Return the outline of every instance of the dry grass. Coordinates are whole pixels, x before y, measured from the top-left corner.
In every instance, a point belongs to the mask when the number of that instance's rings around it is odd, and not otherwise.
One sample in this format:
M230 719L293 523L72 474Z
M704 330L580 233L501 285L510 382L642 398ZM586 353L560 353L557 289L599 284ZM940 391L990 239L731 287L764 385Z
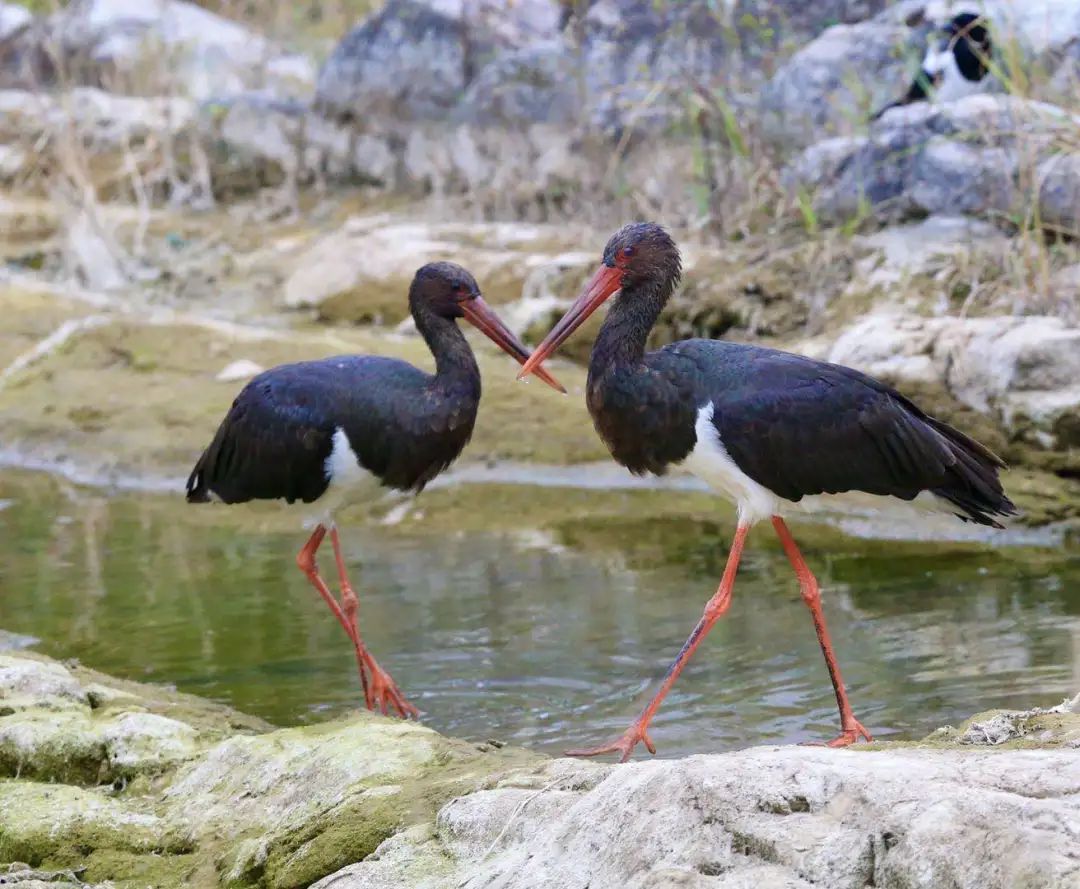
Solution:
M656 136L628 127L615 145L598 136L586 134L581 141L580 154L588 159L589 180L556 188L491 189L452 195L443 202L442 212L471 216L547 220L573 219L602 231L629 217L660 218L705 240L735 245L806 243L808 257L846 256L846 241L875 225L871 212L860 212L838 225L825 225L814 213L813 195L786 193L778 175L786 160L765 138L745 99L757 86L725 71L714 83L658 84L627 117L643 116L648 104L662 102L677 111L658 152ZM75 126L51 134L49 146L28 145L42 161L33 174L64 209L64 217L85 219L122 270L138 264L144 254L142 238L153 210L166 204L206 210L213 202L208 163L199 140L181 145L155 138L123 146L104 160ZM1003 254L972 252L947 259L930 277L911 284L945 296L944 310L964 314L997 311L1048 312L1075 320L1080 313L1076 292L1055 285L1055 273L1080 259L1076 247L1080 232L1053 230L1038 214L1035 136L1027 133L996 133L986 139L1013 138L1023 161L1020 182L1023 199L1010 216L996 221L1014 236L1014 247ZM207 0L200 5L319 56L381 0L329 0L292 4L277 0ZM992 69L1009 93L1026 97L1045 97L1053 69L1043 64L1022 65L1016 44L1003 39ZM144 220L122 244L108 228L98 204L111 199L135 205ZM286 182L264 215L302 215L305 203L295 180ZM1051 151L1080 152L1080 127L1056 131ZM808 299L811 331L828 320L822 300ZM158 71L146 73L147 83L168 83L167 62L157 59ZM804 281L819 279L820 266L807 265ZM54 8L56 0L34 0L32 8Z

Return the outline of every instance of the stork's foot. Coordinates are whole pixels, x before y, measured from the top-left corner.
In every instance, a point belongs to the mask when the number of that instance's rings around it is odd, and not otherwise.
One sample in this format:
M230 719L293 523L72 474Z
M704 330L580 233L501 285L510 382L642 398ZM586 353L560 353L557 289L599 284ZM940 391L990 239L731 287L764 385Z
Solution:
M624 763L628 761L638 743L643 743L648 750L650 754L656 754L656 749L647 732L647 725L635 721L619 739L609 744L594 748L584 749L577 749L565 751L565 755L577 757L589 757L614 753L619 754L619 762Z
M368 675L366 702L367 709L389 715L393 709L400 718L419 718L419 710L406 699L390 675L380 667L370 654L365 653L365 665Z
M854 744L860 737L869 742L873 741L871 734L852 716L850 719L844 721L844 727L839 735L831 741L825 742L811 742L817 746L826 746L832 748L842 748Z

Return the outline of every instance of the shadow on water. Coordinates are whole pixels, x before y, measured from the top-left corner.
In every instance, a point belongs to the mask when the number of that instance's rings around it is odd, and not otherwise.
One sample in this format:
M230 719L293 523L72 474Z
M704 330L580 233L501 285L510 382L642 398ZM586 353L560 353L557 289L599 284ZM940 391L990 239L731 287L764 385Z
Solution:
M721 573L732 526L682 517L635 518L595 491L595 513L559 520L542 530L467 530L410 530L353 522L342 532L360 600L364 638L437 730L474 739L497 738L549 751L602 741L625 726L684 639ZM0 623L0 628L40 639L39 650L129 678L173 684L282 724L316 721L354 709L358 691L351 653L339 628L296 569L292 556L304 538L291 521L231 520L244 511L189 509L176 498L102 495L39 476L0 472ZM826 610L858 717L880 737L915 737L981 709L1055 704L1080 686L1080 553L1073 550L854 540L816 525L796 531L825 588ZM834 702L812 628L785 559L765 528L752 535L730 612L714 631L662 709L653 734L663 756L829 737L837 731Z

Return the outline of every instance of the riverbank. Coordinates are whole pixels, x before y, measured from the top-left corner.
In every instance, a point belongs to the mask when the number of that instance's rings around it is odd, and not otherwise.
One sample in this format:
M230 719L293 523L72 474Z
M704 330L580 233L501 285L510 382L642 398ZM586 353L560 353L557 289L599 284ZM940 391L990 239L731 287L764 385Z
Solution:
M431 212L423 208L357 216L353 196L327 200L308 222L266 223L233 231L225 217L157 212L150 228L161 247L153 277L115 289L79 287L48 269L19 271L19 260L0 272L0 309L6 321L0 336L0 462L54 472L84 483L129 489L177 489L239 389L258 368L350 351L392 355L429 367L428 351L402 318L409 271L429 258L449 256L474 269L510 324L533 340L545 332L590 271L596 257L573 247L604 235L547 224L478 223L470 225L418 222ZM717 247L691 241L686 247L686 282L657 331L658 342L685 335L720 335L765 343L849 363L894 381L926 407L984 441L1016 466L1005 480L1027 526L1054 526L1063 536L1080 525L1080 493L1067 409L1070 381L1052 389L1071 342L1066 329L977 317L946 331L939 320L888 324L880 314L860 314L886 295L872 273L854 271L855 254L867 269L885 260L896 245L865 242L843 247L853 255L832 257L833 280L816 279L815 288L830 287L827 313L809 320L800 281L827 256L809 246L768 256L753 245ZM596 462L613 489L634 483L628 474L612 467L584 406L584 369L574 359L553 362L569 396L514 381L514 364L474 338L485 385L475 436L455 469L470 478L486 472L495 480L542 480L558 467L571 469L560 483L574 488L582 467ZM51 257L58 247L38 232L19 248ZM585 357L590 337L586 330L572 358ZM906 289L928 302L932 284ZM956 226L946 229L961 240L972 234ZM357 264L357 257L379 256L378 263Z
M446 738L424 727L363 714L311 727L278 729L227 708L156 687L127 682L27 652L5 652L0 657L0 857L15 882L33 873L54 885L293 887L442 887L496 883L507 886L705 885L710 878L754 881L756 886L857 885L936 887L948 881L986 886L1060 887L1077 874L1072 838L1080 811L1080 785L1072 767L1080 737L1078 705L1023 713L985 713L914 743L878 743L844 751L805 747L761 747L725 754L616 766L543 757L494 742L471 744Z

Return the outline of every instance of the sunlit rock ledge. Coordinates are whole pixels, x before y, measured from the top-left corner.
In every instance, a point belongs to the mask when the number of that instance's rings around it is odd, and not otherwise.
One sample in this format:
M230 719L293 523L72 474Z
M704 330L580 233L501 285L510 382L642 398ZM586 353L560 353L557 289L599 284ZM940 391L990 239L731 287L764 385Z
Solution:
M1080 825L1080 698L1043 711L985 713L917 742L876 744L842 752L819 747L769 747L620 766L544 757L522 750L450 739L422 726L365 714L316 726L279 729L219 705L152 686L127 682L27 652L6 651L0 662L0 882L35 885L322 887L337 889L396 887L773 887L1064 887L1080 877L1076 840Z

